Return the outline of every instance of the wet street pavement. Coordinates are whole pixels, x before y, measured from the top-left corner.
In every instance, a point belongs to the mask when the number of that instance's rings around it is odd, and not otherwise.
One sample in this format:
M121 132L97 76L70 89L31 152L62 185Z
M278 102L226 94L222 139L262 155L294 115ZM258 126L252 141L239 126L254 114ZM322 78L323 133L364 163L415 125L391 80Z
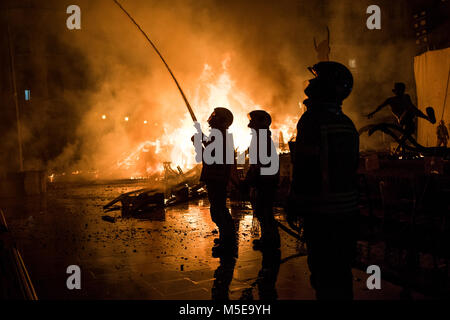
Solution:
M314 292L309 283L309 276L304 247L299 241L282 231L281 264L276 263L277 259L269 255L265 257L265 265L262 273L262 253L252 249L252 240L258 237L258 226L249 207L234 203L230 204L232 214L239 228L239 250L237 260L222 260L212 257L211 250L217 231L209 215L209 204L206 198L168 208L164 211L155 212L142 219L120 217L120 211L114 211L107 214L118 218L113 222L102 220L104 205L122 193L146 187L141 181L133 184L49 184L48 193L44 198L0 199L0 206L4 211L10 228L15 238L40 299L209 299L227 296L231 299L256 299L275 296L279 299L314 299ZM354 269L355 299L400 299L402 288L383 281L381 290L367 290L366 285L367 273ZM78 265L81 269L81 290L69 290L66 286L67 275L66 270L69 265ZM283 220L282 214L277 213L277 219Z

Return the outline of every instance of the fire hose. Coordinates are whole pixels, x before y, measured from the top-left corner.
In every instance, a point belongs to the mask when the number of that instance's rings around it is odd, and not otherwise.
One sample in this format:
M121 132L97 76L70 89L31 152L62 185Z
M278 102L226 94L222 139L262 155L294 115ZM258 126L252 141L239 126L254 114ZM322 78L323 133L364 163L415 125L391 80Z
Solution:
M152 47L158 55L166 67L171 76L175 83L184 101L192 119L195 122L197 122L197 119L190 104L185 95L180 85L169 66L168 65L160 52L152 41L145 32L140 26L134 19L123 7L117 0L113 0L119 7L128 17L144 36L148 42Z

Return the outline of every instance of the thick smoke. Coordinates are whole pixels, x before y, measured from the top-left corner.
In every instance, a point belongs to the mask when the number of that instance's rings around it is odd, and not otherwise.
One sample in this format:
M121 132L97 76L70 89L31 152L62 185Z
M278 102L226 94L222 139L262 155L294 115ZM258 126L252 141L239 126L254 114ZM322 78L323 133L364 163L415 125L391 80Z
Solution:
M356 67L352 69L355 77L355 91L344 105L346 111L359 127L365 124L363 115L376 106L388 94L394 81L403 81L411 85L412 61L401 64L397 62L410 48L402 41L385 43L382 47L384 29L370 34L365 28L367 2L341 1L213 1L199 0L157 1L122 0L122 5L128 10L156 44L177 76L201 122L205 121L215 106L211 105L209 110L199 109L199 91L208 91L208 84L201 85L206 65L215 80L226 68L234 88L244 93L249 104L246 113L256 106L267 110L272 114L275 126L288 117L298 120L300 113L299 102L303 100L305 83L311 76L305 68L318 62L313 43L314 36L319 41L326 39L326 25L331 31L331 60L336 60L348 65L350 59L356 60ZM102 175L116 176L117 163L144 141L154 141L164 134L174 131L189 119L186 108L170 76L157 56L136 28L111 0L79 1L82 12L82 30L73 32L59 40L78 50L86 62L86 76L92 85L87 94L69 102L79 110L74 120L76 124L75 138L68 142L59 156L49 163L50 169L97 171ZM150 162L157 164L167 160L173 150L166 150L164 146L150 144L145 147L152 150ZM187 132L181 141L172 141L173 144L188 144L194 128L191 132ZM387 16L395 16L402 7L400 3L388 12Z

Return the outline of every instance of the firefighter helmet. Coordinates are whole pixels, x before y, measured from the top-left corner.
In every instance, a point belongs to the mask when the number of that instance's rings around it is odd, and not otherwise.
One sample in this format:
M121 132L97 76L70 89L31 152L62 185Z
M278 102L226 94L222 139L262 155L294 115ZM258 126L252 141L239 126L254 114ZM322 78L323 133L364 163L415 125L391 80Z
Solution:
M229 127L233 122L233 115L230 110L226 108L220 107L214 109L213 113L209 116L208 122L212 128L219 128L228 129Z
M341 101L348 97L352 90L353 86L353 77L349 69L340 63L332 61L324 61L316 64L312 67L308 67L308 70L315 76L315 80L317 80L317 93L324 97L335 99Z
M248 125L249 128L258 129L267 129L269 128L272 121L270 114L263 110L253 110L255 111L251 111L248 115L248 117L250 121Z

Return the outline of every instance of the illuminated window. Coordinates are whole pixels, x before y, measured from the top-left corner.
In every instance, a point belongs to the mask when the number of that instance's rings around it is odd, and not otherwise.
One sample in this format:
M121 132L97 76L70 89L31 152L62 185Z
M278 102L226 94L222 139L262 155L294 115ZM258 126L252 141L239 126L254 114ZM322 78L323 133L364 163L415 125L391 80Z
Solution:
M31 97L31 95L30 90L26 89L28 90L25 90L25 99L26 101L30 101Z

